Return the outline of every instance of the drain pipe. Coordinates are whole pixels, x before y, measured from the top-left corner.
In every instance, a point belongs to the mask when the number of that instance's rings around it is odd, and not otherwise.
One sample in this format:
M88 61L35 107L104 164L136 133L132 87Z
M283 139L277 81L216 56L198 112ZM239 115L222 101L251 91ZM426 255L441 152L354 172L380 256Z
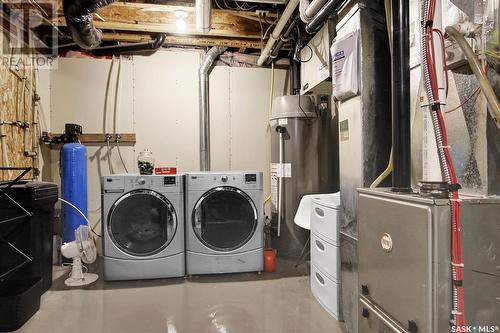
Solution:
M90 49L99 46L102 40L102 32L94 27L92 14L100 8L109 5L116 0L63 0L63 7L66 23L71 33L74 42L83 49Z
M290 39L292 34L295 30L298 24L301 20L300 15L298 12L297 14L284 33L278 37L279 41L271 52L271 58L273 58L277 57L278 53L285 43L286 41Z
M327 1L328 0L314 0L310 2L308 1L310 0L300 0L299 9L301 20L305 23L309 23L312 19L324 5Z
M317 13L309 22L306 26L305 30L309 34L314 34L320 27L330 15L336 15L336 13L341 7L344 3L344 1L338 0L329 0Z
M289 0L289 1L281 17L277 23L265 47L257 61L257 66L263 66L269 58L272 50L275 44L279 39L279 37L285 26L295 10L299 3L299 0Z
M209 100L209 72L216 58L224 52L228 47L214 46L206 54L199 69L199 100L200 122L200 171L210 171L210 123Z
M150 55L154 53L161 48L164 43L166 39L166 33L158 33L153 41L135 43L120 45L106 46L95 48L91 50L92 54L99 56L121 55L140 54L146 55Z

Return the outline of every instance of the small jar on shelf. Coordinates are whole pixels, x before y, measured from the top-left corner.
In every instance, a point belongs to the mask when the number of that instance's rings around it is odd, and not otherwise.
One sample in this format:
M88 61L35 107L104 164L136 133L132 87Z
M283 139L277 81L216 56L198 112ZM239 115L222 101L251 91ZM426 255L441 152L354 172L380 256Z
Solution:
M138 154L138 165L139 173L142 175L149 175L153 174L154 168L155 159L154 159L152 151L148 149L146 149Z

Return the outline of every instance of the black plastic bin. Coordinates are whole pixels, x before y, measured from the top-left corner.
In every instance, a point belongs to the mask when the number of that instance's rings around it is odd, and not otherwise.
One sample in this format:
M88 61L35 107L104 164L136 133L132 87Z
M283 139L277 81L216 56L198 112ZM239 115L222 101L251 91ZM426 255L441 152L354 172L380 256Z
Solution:
M44 182L19 182L5 192L28 211L34 215L30 218L26 218L16 221L0 224L0 235L10 234L15 240L9 239L18 247L22 250L30 253L33 258L32 262L24 267L9 278L9 281L25 277L37 277L42 278L42 293L48 290L52 284L52 264L54 221L54 206L58 199L58 188L56 184ZM23 211L17 207L5 197L0 195L0 221L23 215ZM3 261L13 260L19 260L19 258L15 259L15 255L8 258L0 258L0 267L9 265ZM0 288L2 288L2 281L0 281ZM18 230L8 231L14 228Z
M0 285L0 332L10 332L18 329L32 317L40 308L40 296L42 292L42 278L29 278L19 279L6 281Z

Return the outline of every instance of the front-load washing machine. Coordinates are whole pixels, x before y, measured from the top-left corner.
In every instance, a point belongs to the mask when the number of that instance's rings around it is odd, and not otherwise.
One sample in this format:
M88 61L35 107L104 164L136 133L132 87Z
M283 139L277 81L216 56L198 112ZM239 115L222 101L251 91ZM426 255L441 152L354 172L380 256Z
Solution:
M180 277L185 275L184 207L184 177L180 175L170 175L166 176L125 174L127 175L112 175L102 177L102 229L104 268L104 280L123 280Z
M204 172L190 173L186 175L186 270L188 275L257 271L263 271L263 249L264 243L263 222L263 179L262 172L253 172Z

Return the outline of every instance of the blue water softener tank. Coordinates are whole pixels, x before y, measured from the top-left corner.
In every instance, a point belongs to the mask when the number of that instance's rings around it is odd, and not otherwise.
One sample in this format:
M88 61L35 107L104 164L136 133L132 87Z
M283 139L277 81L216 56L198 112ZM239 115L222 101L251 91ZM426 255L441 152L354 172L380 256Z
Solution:
M87 198L87 169L86 165L87 161L86 147L80 143L76 142L71 142L63 144L60 154L61 182L61 198L77 207L86 217L88 213ZM83 216L73 207L67 203L61 202L62 212L61 216L62 222L62 235L64 243L75 240L75 230L81 225L86 225L87 223ZM66 124L66 133L68 141L78 141L74 128L70 126L78 126L80 133L82 128L77 125Z

